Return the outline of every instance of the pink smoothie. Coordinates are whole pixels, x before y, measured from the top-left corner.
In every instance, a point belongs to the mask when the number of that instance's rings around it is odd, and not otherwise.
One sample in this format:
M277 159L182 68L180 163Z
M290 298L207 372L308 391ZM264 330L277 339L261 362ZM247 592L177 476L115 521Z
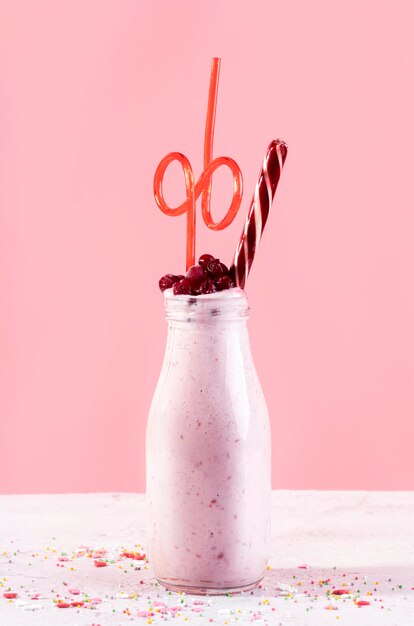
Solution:
M165 359L150 411L147 433L147 482L149 559L156 578L167 587L195 593L215 593L252 588L261 579L266 569L270 534L270 434L267 408L251 355L247 326L248 306L244 291L236 289L196 297L174 296L171 289L164 292L169 329Z

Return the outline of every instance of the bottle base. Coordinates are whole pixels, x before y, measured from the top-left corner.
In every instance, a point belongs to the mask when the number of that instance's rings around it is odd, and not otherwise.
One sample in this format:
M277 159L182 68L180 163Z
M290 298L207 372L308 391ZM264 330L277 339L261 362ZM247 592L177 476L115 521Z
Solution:
M171 591L185 593L191 595L219 595L236 594L250 591L257 587L259 583L264 579L262 577L255 582L237 587L227 587L219 588L203 586L191 586L172 581L164 580L160 578L155 578L166 590Z

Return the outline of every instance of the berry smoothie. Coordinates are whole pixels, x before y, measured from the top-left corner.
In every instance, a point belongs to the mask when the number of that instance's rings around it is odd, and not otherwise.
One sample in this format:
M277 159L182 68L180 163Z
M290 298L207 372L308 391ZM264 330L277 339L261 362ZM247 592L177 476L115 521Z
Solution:
M171 287L164 291L168 332L167 348L161 373L150 410L147 432L147 483L149 560L156 578L167 588L192 593L221 593L252 589L261 579L266 569L270 534L270 432L267 408L251 355L247 326L248 306L244 292L236 287L199 295L177 295Z

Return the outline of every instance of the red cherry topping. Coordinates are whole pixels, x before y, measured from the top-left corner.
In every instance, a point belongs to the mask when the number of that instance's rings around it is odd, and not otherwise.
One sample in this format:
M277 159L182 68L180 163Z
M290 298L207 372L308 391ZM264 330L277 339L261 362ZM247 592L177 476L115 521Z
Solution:
M213 259L206 264L206 268L211 277L216 277L222 274L223 274L223 272L222 265L218 259Z
M191 282L191 284L195 286L202 282L206 278L206 274L203 268L199 265L193 265L195 266L191 266L187 272L186 278Z
M196 296L204 294L208 294L229 289L235 286L234 282L226 265L217 258L209 254L204 254L200 256L198 264L191 266L188 270L186 276L169 274L164 275L159 281L159 286L161 291L172 288L175 295L187 295Z
M228 289L234 287L234 284L230 276L227 275L223 275L216 278L215 283L217 290L220 291Z
M166 274L166 275L162 277L159 281L159 287L162 292L172 287L173 285L184 277L181 275Z
M200 285L201 293L204 294L209 294L213 293L217 290L213 280L211 279L207 279Z
M173 289L173 293L176 295L190 295L191 293L191 284L188 278L184 278L174 284Z
M198 262L201 267L205 267L207 263L214 260L216 258L209 254L204 254L202 255L201 255Z

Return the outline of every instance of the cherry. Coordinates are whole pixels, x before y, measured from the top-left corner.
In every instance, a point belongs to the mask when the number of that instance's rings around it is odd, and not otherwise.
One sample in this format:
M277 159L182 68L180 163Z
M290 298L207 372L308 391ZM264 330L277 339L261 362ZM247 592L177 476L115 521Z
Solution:
M229 270L227 266L224 263L220 262L220 265L223 273L225 274L229 274Z
M222 265L218 259L214 259L209 261L206 265L206 269L210 275L211 276L215 277L220 275L223 274L223 268L220 266Z
M216 290L216 285L215 285L213 280L211 279L206 279L206 280L202 282L200 286L201 292L203 294L210 294L215 292Z
M173 289L174 296L175 295L190 295L192 290L191 285L191 284L188 278L183 278L174 284Z
M206 273L203 268L199 265L192 265L187 272L186 277L191 283L194 287L200 283L204 280L206 279Z
M166 274L166 275L162 277L159 281L159 287L162 292L172 287L175 283L184 278L184 276L180 275Z
M172 287L174 283L173 279L168 275L164 275L159 281L159 287L162 292Z
M218 291L229 289L235 286L230 276L226 275L222 275L222 276L217 277L215 281L215 285Z
M196 284L191 287L191 295L193 296L197 296L202 294L203 293L202 288L203 282Z
M201 255L198 262L201 267L205 267L207 263L214 260L216 258L209 254L204 254L202 255Z

